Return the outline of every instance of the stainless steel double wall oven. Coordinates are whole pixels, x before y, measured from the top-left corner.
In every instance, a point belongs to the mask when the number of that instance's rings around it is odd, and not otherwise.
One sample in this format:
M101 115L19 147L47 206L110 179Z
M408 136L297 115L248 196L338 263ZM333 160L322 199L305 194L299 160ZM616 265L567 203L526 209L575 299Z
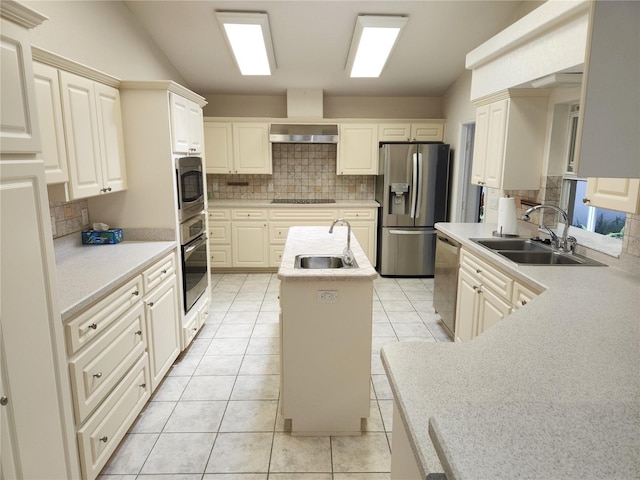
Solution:
M178 196L178 214L180 222L180 237L182 257L183 303L186 314L206 290L208 283L207 249L204 174L202 158L198 157L182 157L176 159L176 173Z

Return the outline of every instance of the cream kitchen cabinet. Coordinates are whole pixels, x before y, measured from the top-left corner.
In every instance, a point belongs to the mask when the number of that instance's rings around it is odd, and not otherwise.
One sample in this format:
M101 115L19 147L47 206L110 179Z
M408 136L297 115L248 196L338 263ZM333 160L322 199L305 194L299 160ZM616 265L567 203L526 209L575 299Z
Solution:
M471 182L477 185L500 189L539 189L545 138L548 96L547 92L538 90L533 92L524 89L517 91L512 90L489 97L478 103Z
M376 175L378 172L378 124L340 124L340 134L338 146L337 171L337 175Z
M523 307L533 300L537 296L541 293L539 290L530 286L527 286L518 281L514 280L513 291L512 304L514 309L518 309Z
M230 210L226 209L209 209L208 213L209 221L209 241L210 263L211 268L224 268L232 266L231 249L231 233Z
M44 162L46 180L48 184L69 182L68 165L62 110L62 103L60 90L59 74L57 68L37 62L33 62L34 79L40 129L41 134L42 158Z
M436 142L443 141L444 137L444 122L438 122L428 123L387 123L378 125L378 141L383 142Z
M69 165L70 183L70 199L78 199L126 189L127 185L119 93L117 89L65 71L60 71L60 78L63 115Z
M376 251L377 229L377 209L373 208L355 208L351 209L340 209L337 217L347 220L351 224L352 232L369 259L370 263L374 266L376 265Z
M171 129L173 153L192 155L203 152L203 119L202 108L196 103L172 92L171 91L170 96L171 124Z
M268 230L267 226L268 212L264 209L233 209L231 213L232 220L231 224L232 236L231 234L232 246L232 266L253 268L268 267L269 263Z
M271 145L268 137L269 127L267 123L257 122L222 122L206 121L204 127L207 174L272 174Z
M634 214L640 213L640 179L610 178L587 178L586 195L583 201L586 205Z

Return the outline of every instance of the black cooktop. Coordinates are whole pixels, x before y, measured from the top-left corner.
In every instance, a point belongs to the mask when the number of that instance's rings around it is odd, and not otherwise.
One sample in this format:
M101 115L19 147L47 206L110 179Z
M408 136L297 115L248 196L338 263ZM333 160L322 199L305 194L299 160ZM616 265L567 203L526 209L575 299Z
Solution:
M283 204L321 204L336 203L335 199L275 199L270 203Z

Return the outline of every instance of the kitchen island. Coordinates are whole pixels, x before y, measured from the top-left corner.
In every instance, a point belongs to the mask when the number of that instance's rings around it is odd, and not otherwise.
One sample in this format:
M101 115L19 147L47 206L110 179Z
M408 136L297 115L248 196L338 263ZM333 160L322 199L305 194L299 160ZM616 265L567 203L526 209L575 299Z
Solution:
M355 238L351 235L351 248L358 266L354 268L326 268L320 269L296 268L296 255L319 255L342 256L347 242L347 227L334 227L332 235L327 227L293 227L289 230L278 275L280 281L281 402L283 418L292 420L292 435L357 435L361 433L361 419L369 416L371 359L373 281L378 276Z
M637 478L640 460L640 380L637 369L640 362L640 276L636 267L626 271L614 267L556 266L518 266L468 239L490 237L496 225L440 223L436 228L461 243L463 247L524 281L538 285L543 293L470 342L449 344L404 342L383 346L381 356L394 396L392 478L426 478L429 473L444 472L451 478Z

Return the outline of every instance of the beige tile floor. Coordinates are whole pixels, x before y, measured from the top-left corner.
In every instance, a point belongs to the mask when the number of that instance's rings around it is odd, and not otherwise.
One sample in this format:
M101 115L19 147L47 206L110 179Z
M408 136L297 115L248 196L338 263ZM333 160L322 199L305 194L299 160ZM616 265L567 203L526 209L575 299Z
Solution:
M385 480L389 479L392 411L392 394L379 357L380 348L386 343L406 340L449 341L432 306L433 279L397 279L380 277L375 281L370 416L364 423L366 433L357 437L292 437L288 432L290 426L278 413L279 392L278 281L276 274L225 274L212 276L212 305L207 322L191 345L178 359L103 470L100 480L360 480Z

